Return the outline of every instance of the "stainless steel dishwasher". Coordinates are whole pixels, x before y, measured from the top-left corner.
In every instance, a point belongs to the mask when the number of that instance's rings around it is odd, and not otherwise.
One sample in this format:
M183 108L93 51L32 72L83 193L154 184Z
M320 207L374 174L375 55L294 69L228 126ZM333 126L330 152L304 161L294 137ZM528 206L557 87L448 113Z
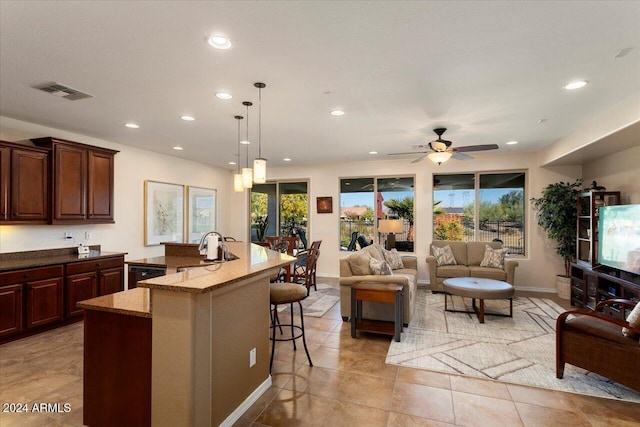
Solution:
M128 270L128 289L132 289L137 287L138 281L149 279L155 277L166 275L166 267L164 266L131 265L129 265Z

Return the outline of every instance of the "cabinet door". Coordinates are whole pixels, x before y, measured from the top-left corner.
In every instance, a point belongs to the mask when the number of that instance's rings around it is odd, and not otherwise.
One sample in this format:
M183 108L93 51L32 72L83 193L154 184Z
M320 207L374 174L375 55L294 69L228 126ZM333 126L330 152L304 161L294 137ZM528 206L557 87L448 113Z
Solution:
M54 157L55 161L54 170L54 207L53 220L82 220L86 219L86 198L87 150L70 145L60 144L55 144Z
M0 147L0 221L5 221L9 219L10 206L9 203L10 163L10 156L11 150L7 147Z
M0 336L4 336L14 334L22 331L24 327L24 321L22 308L23 306L23 298L22 285L18 284L19 285L13 285L0 287Z
M124 267L116 268L103 270L99 272L99 294L104 295L122 291L124 290Z
M98 290L97 281L98 276L96 272L92 272L90 273L68 276L67 275L65 286L65 311L66 317L71 317L80 315L83 313L83 309L77 307L77 302L92 298L98 296Z
M44 221L48 221L48 154L40 152L14 149L11 155L11 210L10 215L12 220Z
M93 151L88 151L88 219L107 221L113 221L113 193L114 171L114 158L113 154Z
M58 321L63 320L63 278L60 277L33 282L26 283L27 295L27 312L26 327L30 328Z

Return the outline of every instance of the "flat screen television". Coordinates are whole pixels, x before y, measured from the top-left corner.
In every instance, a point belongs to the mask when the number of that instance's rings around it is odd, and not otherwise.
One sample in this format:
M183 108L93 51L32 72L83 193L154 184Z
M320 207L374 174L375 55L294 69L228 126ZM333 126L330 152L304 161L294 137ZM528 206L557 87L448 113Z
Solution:
M640 275L640 204L626 205L604 206L599 208L598 237L598 262L603 265L634 274Z

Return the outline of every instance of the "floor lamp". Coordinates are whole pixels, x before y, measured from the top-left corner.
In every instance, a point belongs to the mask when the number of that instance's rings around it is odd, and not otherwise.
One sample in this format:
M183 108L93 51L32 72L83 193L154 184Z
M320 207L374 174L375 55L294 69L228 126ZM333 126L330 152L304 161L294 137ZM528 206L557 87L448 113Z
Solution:
M402 219L393 220L389 219L383 220L382 219L378 221L378 229L379 233L387 234L386 249L389 250L395 248L395 234L403 232L404 223Z

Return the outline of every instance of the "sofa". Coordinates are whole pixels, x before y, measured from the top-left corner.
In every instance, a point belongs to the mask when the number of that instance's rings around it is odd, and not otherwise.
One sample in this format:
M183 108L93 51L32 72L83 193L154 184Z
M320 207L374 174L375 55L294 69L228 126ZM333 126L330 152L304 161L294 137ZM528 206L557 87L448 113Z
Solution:
M430 287L431 291L443 291L443 281L448 278L459 277L477 277L504 281L514 285L515 277L515 269L518 265L518 261L505 259L503 268L489 267L483 267L480 265L483 260L485 252L485 246L488 245L494 249L502 249L502 243L498 242L475 242L453 241L436 240L431 243L426 261L429 267ZM450 246L457 265L445 265L437 266L436 262L436 258L433 254L433 245L441 249L447 245Z
M395 284L403 284L403 324L408 326L412 317L415 305L417 290L417 259L413 256L401 256L403 267L394 269L391 275L376 275L361 267L366 264L361 261L372 257L378 260L385 260L383 247L378 244L372 244L340 260L340 275L339 279L341 316L344 321L348 321L351 315L351 286L360 282ZM363 318L377 320L394 321L394 304L388 304L363 301Z

